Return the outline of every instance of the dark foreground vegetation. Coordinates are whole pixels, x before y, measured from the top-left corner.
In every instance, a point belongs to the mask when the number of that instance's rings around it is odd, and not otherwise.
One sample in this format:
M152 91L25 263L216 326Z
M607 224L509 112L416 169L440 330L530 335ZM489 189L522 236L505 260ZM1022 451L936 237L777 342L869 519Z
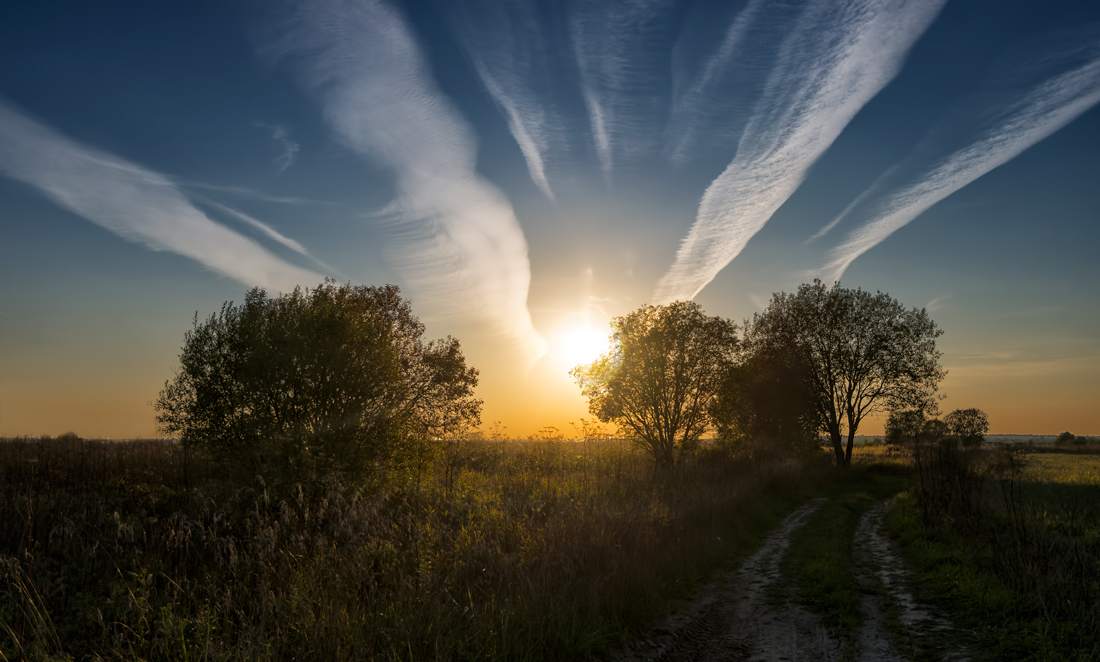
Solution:
M964 643L989 660L1100 660L1100 457L1056 452L1062 449L1025 446L965 449L943 442L917 446L912 489L898 498L888 515L888 524L922 577L918 588L954 616ZM930 642L924 642L928 651L937 648Z
M888 524L919 576L913 589L956 623L955 635L894 642L911 659L934 659L948 644L966 648L974 659L1089 660L1100 655L1097 561L1100 557L1100 457L989 448L951 449L857 448L852 468L836 471L827 455L736 460L719 448L705 447L671 473L656 473L649 455L626 441L454 441L418 464L352 490L332 484L280 494L259 479L247 486L225 481L207 460L168 441L106 442L67 437L0 440L0 651L5 659L573 659L602 657L664 615L672 598L685 597L712 572L737 565L787 512L810 496L826 496L828 502L795 537L783 567L791 593L835 630L849 658L857 654L855 635L864 617L859 598L868 590L853 579L853 536L861 514L872 504L904 489L888 511ZM913 450L921 450L924 467L913 468Z
M603 654L661 613L670 597L682 595L713 570L749 552L798 498L809 472L804 464L780 457L749 466L705 450L672 473L655 478L650 457L624 441L457 442L419 464L355 489L328 485L277 494L259 478L245 486L220 481L206 460L168 441L102 442L71 437L51 440L11 439L0 442L0 648L8 659L576 659Z

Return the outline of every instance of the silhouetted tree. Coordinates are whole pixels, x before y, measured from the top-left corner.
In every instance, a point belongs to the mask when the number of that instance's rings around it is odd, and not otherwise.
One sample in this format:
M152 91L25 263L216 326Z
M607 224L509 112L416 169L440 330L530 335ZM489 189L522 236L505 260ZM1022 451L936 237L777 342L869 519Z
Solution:
M949 426L944 422L937 418L926 420L921 428L919 437L921 441L928 443L937 443L945 438L949 435Z
M1075 443L1077 438L1074 434L1068 431L1064 431L1058 435L1054 443L1057 445L1067 445Z
M918 410L890 411L886 422L884 439L887 443L899 445L911 445L917 442L927 422L924 413Z
M777 293L763 313L756 314L745 330L744 344L751 352L763 347L770 352L788 351L808 368L810 389L813 394L821 428L830 434L838 466L849 466L857 427L867 415L886 410L931 410L935 403L934 393L945 372L938 363L941 353L936 350L935 339L943 333L922 309L907 309L889 295L842 288L838 283L829 288L816 279L813 284L803 284L795 294ZM847 435L846 449L841 441L845 430Z
M178 436L185 446L200 447L233 466L249 472L269 472L294 480L334 472L358 475L410 443L430 439L479 420L481 401L473 397L478 371L467 367L457 339L449 338L428 342L421 340L424 328L395 286L376 287L343 285L327 280L315 289L299 289L270 299L260 287L250 291L241 305L226 302L219 313L200 323L196 314L193 331L187 331L176 377L167 381L155 404L158 424L165 433Z
M974 408L967 409L956 409L946 416L944 420L947 429L947 433L964 446L980 446L984 441L984 437L988 432L989 424L987 415L981 410Z
M820 424L809 382L809 369L797 360L797 355L752 353L741 355L739 363L728 370L721 387L711 405L710 413L718 434L719 443L749 455L780 449L797 453L806 453L818 448Z
M693 302L676 302L661 306L644 305L635 311L612 321L612 350L589 365L576 367L571 373L589 401L589 411L602 422L616 424L651 454L657 469L667 469L675 463L677 455L694 450L702 434L710 425L709 406L734 358L737 345L735 324L730 320L705 315L701 307Z

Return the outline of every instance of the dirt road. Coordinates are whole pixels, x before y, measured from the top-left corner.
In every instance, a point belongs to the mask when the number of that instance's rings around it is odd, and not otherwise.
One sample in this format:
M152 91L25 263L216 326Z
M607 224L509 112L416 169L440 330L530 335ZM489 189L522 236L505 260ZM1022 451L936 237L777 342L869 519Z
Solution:
M780 566L793 534L807 522L826 500L814 499L794 511L768 536L758 551L743 563L737 572L726 573L700 590L692 600L679 606L664 623L613 656L617 662L677 662L766 661L815 662L843 659L842 648L836 636L825 629L818 617L783 596ZM948 624L930 616L930 611L918 603L908 591L909 575L886 534L882 520L888 501L871 506L863 515L854 541L854 573L865 590L862 603L865 619L856 636L856 660L892 662L908 659L918 648L916 643L922 634ZM892 638L886 627L884 597L899 624ZM966 657L957 650L944 659L962 660ZM897 652L900 646L907 655Z

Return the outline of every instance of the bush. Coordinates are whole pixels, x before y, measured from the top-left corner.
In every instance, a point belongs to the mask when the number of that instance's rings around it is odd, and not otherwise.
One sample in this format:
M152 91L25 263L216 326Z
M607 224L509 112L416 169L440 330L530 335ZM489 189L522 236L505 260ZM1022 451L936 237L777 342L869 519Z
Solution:
M482 402L472 396L478 372L467 367L457 340L422 341L423 327L395 286L376 287L343 285L327 280L314 290L296 290L270 299L261 288L252 289L241 306L228 302L215 314L186 333L179 370L156 399L157 420L163 432L178 437L185 447L202 447L223 464L248 479L258 474L292 483L334 474L361 477L379 463L409 455L426 441L478 422Z

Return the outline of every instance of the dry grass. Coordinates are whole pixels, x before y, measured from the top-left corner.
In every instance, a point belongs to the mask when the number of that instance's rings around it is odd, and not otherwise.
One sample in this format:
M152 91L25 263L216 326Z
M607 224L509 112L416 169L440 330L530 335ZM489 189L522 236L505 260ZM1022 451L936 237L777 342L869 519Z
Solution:
M207 465L170 442L99 442L22 440L0 441L0 648L8 659L71 655L77 659L576 659L600 655L658 616L670 597L681 593L764 534L808 476L803 464L785 459L752 468L712 452L666 476L654 477L650 459L625 442L452 442L423 462L381 475L368 486L323 485L277 495L258 477L246 487L209 480Z
M1087 485L1100 486L1100 455L1077 453L1042 453L1042 454L1026 454L1023 459L1023 468L1019 478L1025 481L1067 485Z

